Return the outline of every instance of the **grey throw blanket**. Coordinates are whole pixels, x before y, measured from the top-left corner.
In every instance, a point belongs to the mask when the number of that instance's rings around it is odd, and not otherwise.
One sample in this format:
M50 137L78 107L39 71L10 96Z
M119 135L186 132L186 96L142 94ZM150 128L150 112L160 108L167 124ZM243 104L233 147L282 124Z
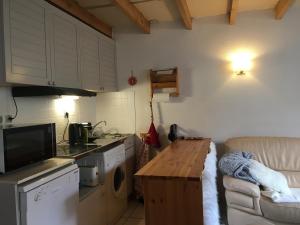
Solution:
M248 159L253 159L254 157L253 153L247 152L233 152L235 153L230 153L226 154L220 159L219 163L219 167L222 173L225 175L231 176L240 179L259 185L259 184L251 175L249 171L250 160Z

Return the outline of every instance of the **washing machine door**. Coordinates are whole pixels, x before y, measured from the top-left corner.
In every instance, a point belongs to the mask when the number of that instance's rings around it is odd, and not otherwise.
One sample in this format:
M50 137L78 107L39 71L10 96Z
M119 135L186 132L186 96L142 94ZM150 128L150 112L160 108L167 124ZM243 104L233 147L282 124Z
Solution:
M125 198L126 196L126 175L124 166L122 166L120 165L115 168L113 172L112 182L113 182L112 186L115 197L121 198Z

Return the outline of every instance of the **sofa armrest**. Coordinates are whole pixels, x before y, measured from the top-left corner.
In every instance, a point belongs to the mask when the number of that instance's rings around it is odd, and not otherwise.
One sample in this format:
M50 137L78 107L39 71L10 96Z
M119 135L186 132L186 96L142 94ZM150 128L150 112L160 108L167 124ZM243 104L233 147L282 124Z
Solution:
M252 183L242 180L234 178L228 176L224 176L223 181L224 186L226 189L226 193L225 193L227 205L229 208L233 208L241 211L255 215L261 216L262 214L260 206L260 198L261 194L260 191L259 186L256 185Z
M260 193L260 187L252 183L242 180L238 179L228 176L224 176L223 179L223 184L226 189L232 191L241 193L252 197L259 198L261 194Z

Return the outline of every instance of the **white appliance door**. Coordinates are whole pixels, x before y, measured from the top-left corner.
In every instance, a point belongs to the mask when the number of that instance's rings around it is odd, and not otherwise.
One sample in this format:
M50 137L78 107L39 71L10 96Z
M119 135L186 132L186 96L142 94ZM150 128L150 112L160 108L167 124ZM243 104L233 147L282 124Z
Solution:
M20 192L21 221L21 225L78 225L77 216L77 210L79 202L79 173L78 169L76 169L71 171L41 185L33 189L26 192Z

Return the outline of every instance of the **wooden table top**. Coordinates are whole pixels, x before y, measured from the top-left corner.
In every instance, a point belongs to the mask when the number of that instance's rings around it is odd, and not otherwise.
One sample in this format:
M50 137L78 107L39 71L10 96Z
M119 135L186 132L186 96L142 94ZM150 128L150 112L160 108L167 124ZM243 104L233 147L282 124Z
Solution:
M177 178L189 179L193 180L197 180L201 179L204 167L204 163L207 155L209 153L210 139L205 139L203 140L177 140L168 146L159 154L135 174L136 176L145 177Z

